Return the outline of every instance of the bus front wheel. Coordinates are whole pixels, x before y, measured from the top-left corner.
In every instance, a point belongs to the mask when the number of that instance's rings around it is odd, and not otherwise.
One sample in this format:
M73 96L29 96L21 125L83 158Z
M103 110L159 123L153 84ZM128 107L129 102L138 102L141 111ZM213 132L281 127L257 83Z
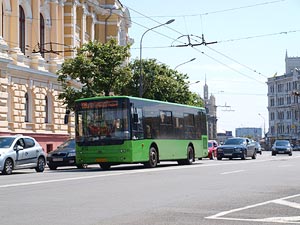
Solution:
M157 151L155 147L151 147L149 151L149 159L147 163L146 161L145 165L144 163L145 167L149 168L153 168L157 166L158 160L158 155Z

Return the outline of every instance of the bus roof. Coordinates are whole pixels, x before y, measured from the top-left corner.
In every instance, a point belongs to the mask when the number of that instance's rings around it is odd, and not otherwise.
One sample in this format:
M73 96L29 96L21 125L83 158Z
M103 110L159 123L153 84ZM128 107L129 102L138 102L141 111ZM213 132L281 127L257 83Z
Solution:
M94 97L88 98L83 98L75 100L75 102L88 101L93 100L110 99L130 99L146 101L150 102L154 102L167 104L174 105L183 106L197 109L201 109L204 110L204 108L203 107L199 107L195 106L181 104L177 103L167 102L156 100L143 98L128 96L98 96Z

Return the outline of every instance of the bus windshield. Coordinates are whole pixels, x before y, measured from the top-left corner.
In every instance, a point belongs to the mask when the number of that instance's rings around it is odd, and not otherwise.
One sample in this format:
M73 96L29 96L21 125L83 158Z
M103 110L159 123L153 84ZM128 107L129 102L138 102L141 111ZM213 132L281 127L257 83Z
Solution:
M77 103L76 108L76 139L77 143L93 144L93 142L97 143L105 141L104 143L111 142L111 144L115 144L114 140L126 140L130 139L128 109L126 101L122 100L88 101L84 101Z

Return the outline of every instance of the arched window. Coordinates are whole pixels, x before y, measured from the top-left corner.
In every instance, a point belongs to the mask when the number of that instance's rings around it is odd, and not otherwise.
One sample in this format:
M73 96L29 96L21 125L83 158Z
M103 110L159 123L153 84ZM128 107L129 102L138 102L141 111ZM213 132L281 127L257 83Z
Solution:
M19 6L19 47L21 51L21 52L25 54L25 14L23 9L22 6Z
M45 110L44 108L45 112L45 123L49 123L49 105L48 96L45 96Z
M25 117L25 122L29 122L29 98L28 93L25 93L25 114L26 112Z
M40 45L41 53L42 57L44 57L44 53L43 49L45 48L44 43L45 45L45 27L44 18L42 14L40 14Z

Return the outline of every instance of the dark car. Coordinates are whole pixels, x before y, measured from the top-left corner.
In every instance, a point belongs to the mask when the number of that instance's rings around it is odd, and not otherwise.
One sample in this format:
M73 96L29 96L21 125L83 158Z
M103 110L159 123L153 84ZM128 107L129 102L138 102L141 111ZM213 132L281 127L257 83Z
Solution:
M255 148L257 154L258 152L261 156L262 152L262 148L259 142L255 141L254 145L255 143Z
M294 146L293 147L293 151L300 151L300 145L296 145Z
M245 159L248 157L252 157L252 159L256 159L256 152L255 148L254 141L251 140L247 138L242 138L236 137L238 138L230 138L225 141L225 143L217 148L217 158L218 160L222 160L222 158L230 158L228 159L237 158Z
M273 145L272 148L272 156L276 156L276 154L289 154L287 155L292 156L292 153L293 149L289 141L287 140L276 140Z
M47 164L50 170L54 170L58 167L71 166L77 166L77 168L86 168L86 164L77 164L76 161L76 153L75 149L76 145L75 139L69 139L69 140L65 142L61 145L57 147L58 148L53 151L49 152L47 156Z

